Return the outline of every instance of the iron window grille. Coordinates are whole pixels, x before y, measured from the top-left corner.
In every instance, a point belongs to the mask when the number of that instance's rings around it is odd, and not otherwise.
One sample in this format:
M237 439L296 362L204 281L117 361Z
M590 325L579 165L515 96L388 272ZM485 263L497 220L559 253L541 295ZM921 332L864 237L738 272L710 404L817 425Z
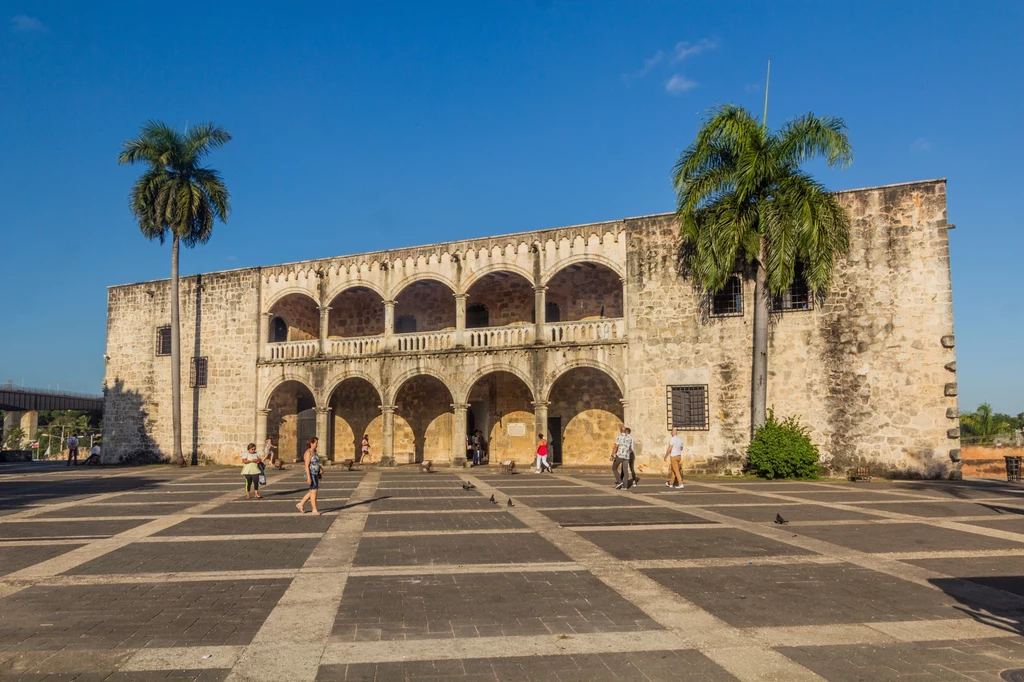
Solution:
M669 430L673 429L686 430L709 430L708 385L682 385L667 387L668 426Z
M798 262L795 269L793 281L782 294L772 296L772 312L784 312L802 310L810 310L813 306L812 296L804 274L804 269L802 263Z
M157 327L156 350L156 356L166 356L171 354L171 325Z
M743 284L741 278L737 275L731 275L727 281L723 289L711 296L711 316L743 316Z
M207 387L208 373L208 357L193 357L191 360L190 383L190 387L195 388Z

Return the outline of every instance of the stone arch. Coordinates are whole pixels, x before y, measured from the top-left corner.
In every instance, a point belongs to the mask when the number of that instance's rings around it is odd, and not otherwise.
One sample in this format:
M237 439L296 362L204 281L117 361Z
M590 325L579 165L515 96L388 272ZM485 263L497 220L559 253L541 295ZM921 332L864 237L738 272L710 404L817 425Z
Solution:
M523 465L532 464L535 451L535 431L534 396L529 377L509 366L490 366L488 370L476 372L467 384L464 401L467 405L466 432L468 438L475 431L480 431L489 461L493 463L511 459ZM454 434L458 439L462 434Z
M314 398L318 407L321 404L318 399L318 395L309 381L309 377L305 374L288 369L286 369L265 385L260 393L259 404L263 409L267 409L269 401L275 391L282 385L290 381L297 382L307 389Z
M495 263L475 270L461 282L461 290L457 293L468 293L470 288L476 283L488 275L500 272L507 272L517 274L521 276L532 285L536 285L533 272L521 266L510 263Z
M405 371L393 380L385 382L386 387L382 394L386 405L394 406L395 398L402 387L406 383L417 376L422 375L430 376L441 382L449 391L453 396L457 394L452 391L452 382L441 372L435 369L429 367L421 366Z
M306 288L298 286L289 286L277 291L269 298L264 303L264 312L271 312L274 306L287 296L297 294L303 295L309 298L318 308L320 304L315 295Z
M605 363L593 360L579 359L565 363L547 375L542 391L544 395L544 400L550 400L550 396L551 390L557 380L572 370L582 368L589 368L597 370L609 376L615 383L621 395L625 396L625 385L619 373L610 366Z
M370 444L369 461L379 461L383 446L383 418L380 408L382 401L379 389L368 376L360 372L349 372L334 384L329 392L325 393L324 403L330 407L328 437L323 449L333 461L350 460L363 461L361 446L363 435L367 436Z
M387 300L387 291L378 283L373 281L360 279L361 280L347 280L336 286L327 292L325 296L325 300L332 301L339 295L350 289L357 288L367 288L377 293L383 300Z
M518 269L496 268L475 279L473 284L465 288L467 309L466 329L482 326L490 327L519 326L528 326L534 324L535 314L535 289L532 276L526 277ZM482 307L488 311L488 320L485 325L471 324L469 312L471 307Z
M266 435L274 441L280 455L284 461L297 461L303 452L306 438L316 435L316 407L318 406L316 394L303 379L295 376L283 376L267 388L264 404L267 411Z
M319 404L327 405L332 395L342 383L350 379L358 378L364 380L371 385L377 393L379 400L378 405L383 404L385 393L380 384L372 375L361 370L353 369L349 369L337 375L333 375L325 384L324 390L320 396Z
M548 413L552 447L564 464L601 465L606 463L611 447L624 423L623 394L620 383L614 375L592 363L580 363L559 373L548 389Z
M456 308L455 289L443 278L425 276L408 282L401 289L396 289L394 313L396 320L402 316L410 316L415 319L415 331L419 333L449 330L453 330L456 325Z
M624 290L622 274L617 267L609 265L605 259L582 258L571 262L565 262L545 280L546 300L559 306L562 322L593 320L607 318L620 318L624 316Z
M383 335L385 330L385 311L384 300L378 288L353 284L335 292L327 299L329 308L327 336L335 338L355 338Z
M276 317L282 319L288 328L287 341L314 340L319 338L320 315L319 305L310 293L304 290L293 290L273 298L272 304L268 306L267 310L272 319Z
M517 376L530 390L532 396L533 394L533 381L530 373L509 363L493 363L480 368L467 377L461 385L457 387L457 392L452 394L463 398L462 402L468 402L469 395L476 383L481 379L490 374L498 372L505 372Z
M593 263L603 265L616 273L619 277L624 279L626 277L625 266L603 255L583 253L560 259L542 272L541 277L541 281L545 287L548 285L551 279L561 271L570 266L585 263Z
M393 399L394 415L394 443L393 448L395 461L401 463L412 463L427 460L438 462L449 462L451 457L454 420L453 395L447 383L432 373L420 371L408 378L398 386Z
M421 281L435 281L445 286L452 291L453 295L459 291L453 280L437 273L429 272L418 272L404 278L390 288L390 299L395 300L408 286Z

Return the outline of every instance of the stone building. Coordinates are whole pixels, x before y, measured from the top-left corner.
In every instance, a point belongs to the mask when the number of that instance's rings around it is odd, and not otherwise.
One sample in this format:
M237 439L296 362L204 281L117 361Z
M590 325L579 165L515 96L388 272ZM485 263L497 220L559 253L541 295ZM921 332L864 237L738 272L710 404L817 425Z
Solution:
M696 470L717 471L739 467L749 438L753 282L739 274L717 297L702 297L677 271L677 230L672 213L396 250L207 274L181 279L183 448L200 460L236 463L246 442L273 436L286 460L300 455L305 437L318 434L322 451L337 460L357 457L360 438L369 435L372 460L390 456L399 463L432 460L436 464L465 459L466 433L482 431L492 463L513 458L522 466L531 464L538 432L549 433L555 462L606 465L614 436L623 421L633 428L640 467L660 470L669 427L681 427ZM827 300L813 300L799 278L785 295L775 299L770 344L768 402L779 414L800 416L834 472L865 464L885 472L936 476L954 471L959 456L952 307L944 179L842 192L839 196L851 219L852 241ZM170 450L169 281L164 280L112 287L109 291L104 458L167 456Z

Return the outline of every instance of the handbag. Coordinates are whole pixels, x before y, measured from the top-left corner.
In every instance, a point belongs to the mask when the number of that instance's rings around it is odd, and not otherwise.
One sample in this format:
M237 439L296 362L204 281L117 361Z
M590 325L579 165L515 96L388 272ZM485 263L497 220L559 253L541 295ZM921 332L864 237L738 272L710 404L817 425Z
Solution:
M258 477L259 483L261 485L266 485L267 481L265 473L261 472Z

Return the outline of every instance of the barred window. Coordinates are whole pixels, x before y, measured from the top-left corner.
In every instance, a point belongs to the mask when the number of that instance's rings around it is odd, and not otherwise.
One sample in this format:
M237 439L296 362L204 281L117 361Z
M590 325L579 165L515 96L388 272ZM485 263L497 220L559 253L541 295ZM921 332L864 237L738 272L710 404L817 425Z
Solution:
M798 261L795 268L793 281L787 289L780 295L773 295L772 300L772 311L777 312L804 310L811 309L812 299L805 275L803 263Z
M191 362L190 383L190 387L206 387L208 376L208 357L193 357Z
M171 355L171 326L169 325L157 327L156 350L156 355L159 356Z
M683 430L709 430L708 395L708 385L703 385L667 386L668 427Z
M730 316L743 314L743 284L741 278L737 275L730 276L722 290L712 295L711 306L711 314L715 316Z

